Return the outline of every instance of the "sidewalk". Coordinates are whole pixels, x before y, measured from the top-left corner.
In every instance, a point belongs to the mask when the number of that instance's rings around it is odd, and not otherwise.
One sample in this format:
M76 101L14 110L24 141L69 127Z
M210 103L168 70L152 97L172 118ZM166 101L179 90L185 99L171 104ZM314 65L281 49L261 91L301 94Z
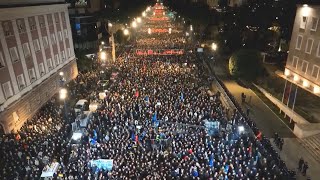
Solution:
M257 126L262 132L265 136L271 138L276 131L280 137L284 138L284 143L283 150L279 152L281 157L285 162L288 168L292 170L296 170L298 179L308 179L302 176L297 170L298 161L302 156L304 160L308 162L309 168L307 171L307 175L313 179L318 179L320 176L320 170L319 172L320 163L316 161L313 157L300 143L289 127L257 96L251 89L245 88L241 86L235 81L228 78L226 74L227 74L222 65L216 65L212 67L216 74L223 82L231 93L237 100L239 102L241 102L241 93L245 93L247 97L246 101L248 101L251 95L251 102L242 104L242 107L245 112L247 108L250 108L250 117L256 122ZM279 149L275 146L274 146L277 150Z

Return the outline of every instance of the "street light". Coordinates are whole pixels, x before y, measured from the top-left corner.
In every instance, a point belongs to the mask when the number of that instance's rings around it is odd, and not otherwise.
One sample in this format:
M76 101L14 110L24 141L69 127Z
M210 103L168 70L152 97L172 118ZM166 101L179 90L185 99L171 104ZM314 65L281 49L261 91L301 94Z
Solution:
M67 90L65 88L61 88L63 89L60 89L59 94L59 96L61 100L65 100L67 96Z
M218 48L216 43L212 43L211 48L213 51L216 51L217 49Z
M60 73L59 71L59 75L62 76L65 74L61 71Z
M105 51L101 51L100 54L100 59L104 61L107 59L107 55Z
M190 31L193 31L193 27L194 26L190 25Z
M101 45L104 45L105 44L104 41L101 41Z
M169 34L171 34L172 30L172 28L169 28Z
M142 12L142 16L145 17L146 17L146 12Z
M108 27L112 27L114 25L112 23L108 23Z
M129 35L129 30L128 29L124 29L123 31L124 35Z
M150 6L149 8L148 6L146 10L147 12L151 10Z
M136 21L133 21L131 25L134 29L135 27L136 29L137 25Z
M141 23L142 21L141 17L138 17L137 20L138 23Z

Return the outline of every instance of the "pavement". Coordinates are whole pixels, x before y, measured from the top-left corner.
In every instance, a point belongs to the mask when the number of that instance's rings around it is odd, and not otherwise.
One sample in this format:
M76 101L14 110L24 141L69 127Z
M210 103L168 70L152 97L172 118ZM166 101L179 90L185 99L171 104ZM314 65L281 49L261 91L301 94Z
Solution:
M258 127L266 137L270 138L272 142L272 138L275 132L277 132L281 138L284 138L283 150L280 152L278 148L273 144L275 149L277 149L280 154L280 156L285 162L288 168L297 172L297 179L301 180L306 179L309 177L312 179L320 179L320 164L305 148L301 143L298 138L294 135L291 129L282 120L249 88L244 87L240 85L234 80L230 79L230 78L224 64L220 60L220 63L210 64L215 73L226 86L227 88L240 104L241 103L241 93L245 93L247 97L246 101L249 101L251 95L251 101L246 103L241 104L242 108L246 111L247 108L250 108L250 118L254 120ZM308 162L309 166L306 177L302 176L298 171L297 168L300 157L303 157L304 160Z

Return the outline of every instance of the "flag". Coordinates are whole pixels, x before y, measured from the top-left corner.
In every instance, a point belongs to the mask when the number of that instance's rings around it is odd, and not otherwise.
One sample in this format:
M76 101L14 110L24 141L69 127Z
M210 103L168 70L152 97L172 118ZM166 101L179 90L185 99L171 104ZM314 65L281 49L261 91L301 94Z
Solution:
M133 131L131 134L131 138L134 142L135 140L135 133Z
M152 123L155 123L157 120L157 116L156 111L153 115L152 119Z
M136 91L134 96L137 98L139 97L139 91L138 90Z
M93 139L96 140L97 138L97 134L96 130L93 130L93 135L94 133Z
M224 171L226 175L227 174L229 169L229 165L225 165Z
M184 101L184 96L182 91L180 94L180 100L183 101Z

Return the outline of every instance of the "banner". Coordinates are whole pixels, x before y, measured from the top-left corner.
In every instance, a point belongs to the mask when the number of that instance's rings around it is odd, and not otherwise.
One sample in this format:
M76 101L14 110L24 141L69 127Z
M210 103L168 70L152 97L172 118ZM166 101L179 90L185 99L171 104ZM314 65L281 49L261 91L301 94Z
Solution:
M113 167L113 159L99 159L95 160L91 160L90 163L91 166L95 166L99 168L100 169L111 171Z
M137 49L136 51L136 55L142 55L146 56L151 55L180 55L184 54L184 50L182 49L165 49L151 50L141 49Z

